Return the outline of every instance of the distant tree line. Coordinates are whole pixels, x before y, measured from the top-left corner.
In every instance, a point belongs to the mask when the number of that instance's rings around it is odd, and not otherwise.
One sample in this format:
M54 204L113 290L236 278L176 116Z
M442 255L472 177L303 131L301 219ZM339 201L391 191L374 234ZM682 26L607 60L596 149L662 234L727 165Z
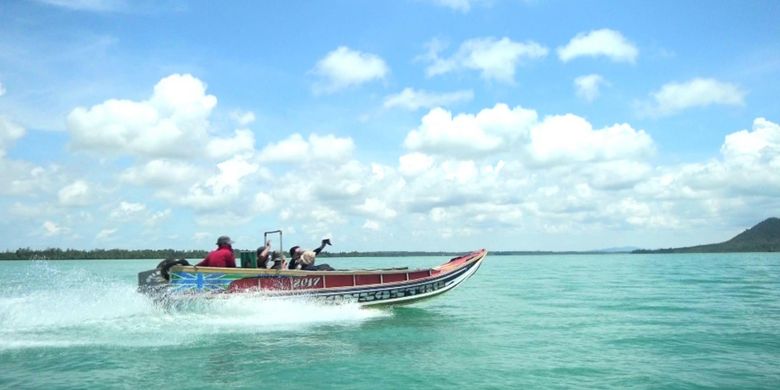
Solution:
M157 259L174 258L203 259L209 251L203 250L146 249L133 250L123 249L98 249L86 250L49 248L41 250L36 250L28 248L21 248L14 251L0 252L0 260L76 260L123 259ZM467 252L435 251L350 251L348 252L322 252L318 257L344 258L355 257L413 257L428 256L453 257L462 255ZM493 256L516 255L543 255L566 254L597 254L601 252L561 252L539 251L495 251L489 253ZM239 258L239 253L247 250L235 249L236 257Z
M28 248L22 248L12 251L0 252L0 260L33 260L37 259L54 260L104 259L162 259L170 257L181 258L202 258L206 256L207 252L203 250L145 249L138 250L116 249L101 249L83 250L71 249L49 248L41 250L35 250Z
M442 252L444 251L436 252L414 251L370 251L366 252L350 251L348 252L321 252L317 257L336 257L340 258L353 257L400 257L423 256L452 256L464 254L464 252Z
M41 250L36 250L28 248L21 248L14 251L0 252L0 260L80 260L85 259L89 260L106 259L149 259L182 258L193 259L204 258L209 251L201 250L147 249L134 250L122 249L98 249L86 250L49 248ZM352 252L323 252L317 257L397 257L420 256L455 256L463 254L463 252L442 252L404 251L386 251L364 252L350 251ZM236 257L239 258L239 253L246 250L236 249Z
M376 251L364 252L353 251L349 252L322 252L317 257L401 257L424 256L444 256L451 257L465 255L468 251L451 252L453 251ZM516 256L539 255L555 255L578 254L608 254L607 252L591 251L561 251L557 252L553 251L489 251L490 256Z

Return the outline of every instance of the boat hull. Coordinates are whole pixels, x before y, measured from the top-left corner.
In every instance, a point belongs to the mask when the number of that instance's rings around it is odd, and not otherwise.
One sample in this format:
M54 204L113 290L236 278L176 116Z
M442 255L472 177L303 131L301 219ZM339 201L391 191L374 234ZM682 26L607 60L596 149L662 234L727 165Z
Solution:
M265 297L291 297L298 296L320 300L331 303L357 303L361 305L398 304L408 303L436 296L457 286L475 273L487 255L487 250L480 250L455 258L437 267L426 269L398 269L331 271L315 271L202 267L175 265L168 270L169 280L162 280L154 274L160 270L145 271L139 274L139 288L143 291L174 298L181 297L202 296L211 298L240 293L250 293Z

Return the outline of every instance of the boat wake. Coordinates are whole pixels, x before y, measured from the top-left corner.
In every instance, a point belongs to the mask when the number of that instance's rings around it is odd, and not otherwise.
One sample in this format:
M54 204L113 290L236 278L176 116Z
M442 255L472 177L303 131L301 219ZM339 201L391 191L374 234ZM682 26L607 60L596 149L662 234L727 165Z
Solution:
M239 294L219 299L196 299L179 301L174 305L161 305L145 295L138 293L134 281L96 275L84 269L61 269L57 263L35 262L18 275L8 275L13 284L0 287L0 350L51 347L66 347L95 345L139 347L191 344L215 334L249 334L281 332L325 325L336 326L353 326L374 319L393 315L389 310L362 308L356 304L329 305L296 298L277 300L245 294Z

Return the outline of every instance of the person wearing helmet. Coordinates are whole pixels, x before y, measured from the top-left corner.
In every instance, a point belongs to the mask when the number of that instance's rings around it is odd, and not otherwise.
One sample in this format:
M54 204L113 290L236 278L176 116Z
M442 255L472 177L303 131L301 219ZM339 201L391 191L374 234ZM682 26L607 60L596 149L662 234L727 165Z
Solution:
M218 239L216 244L218 248L210 253L200 262L195 266L210 267L236 267L235 258L232 247L233 241L227 236L220 236Z

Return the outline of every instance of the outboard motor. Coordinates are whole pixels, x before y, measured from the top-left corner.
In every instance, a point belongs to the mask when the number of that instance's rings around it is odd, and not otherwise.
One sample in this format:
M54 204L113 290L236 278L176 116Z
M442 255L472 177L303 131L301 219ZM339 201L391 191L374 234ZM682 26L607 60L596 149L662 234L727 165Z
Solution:
M139 292L148 293L158 293L167 286L170 279L170 275L169 272L170 268L176 265L190 265L186 259L180 259L168 258L159 263L155 269L141 272L138 275L138 288Z

